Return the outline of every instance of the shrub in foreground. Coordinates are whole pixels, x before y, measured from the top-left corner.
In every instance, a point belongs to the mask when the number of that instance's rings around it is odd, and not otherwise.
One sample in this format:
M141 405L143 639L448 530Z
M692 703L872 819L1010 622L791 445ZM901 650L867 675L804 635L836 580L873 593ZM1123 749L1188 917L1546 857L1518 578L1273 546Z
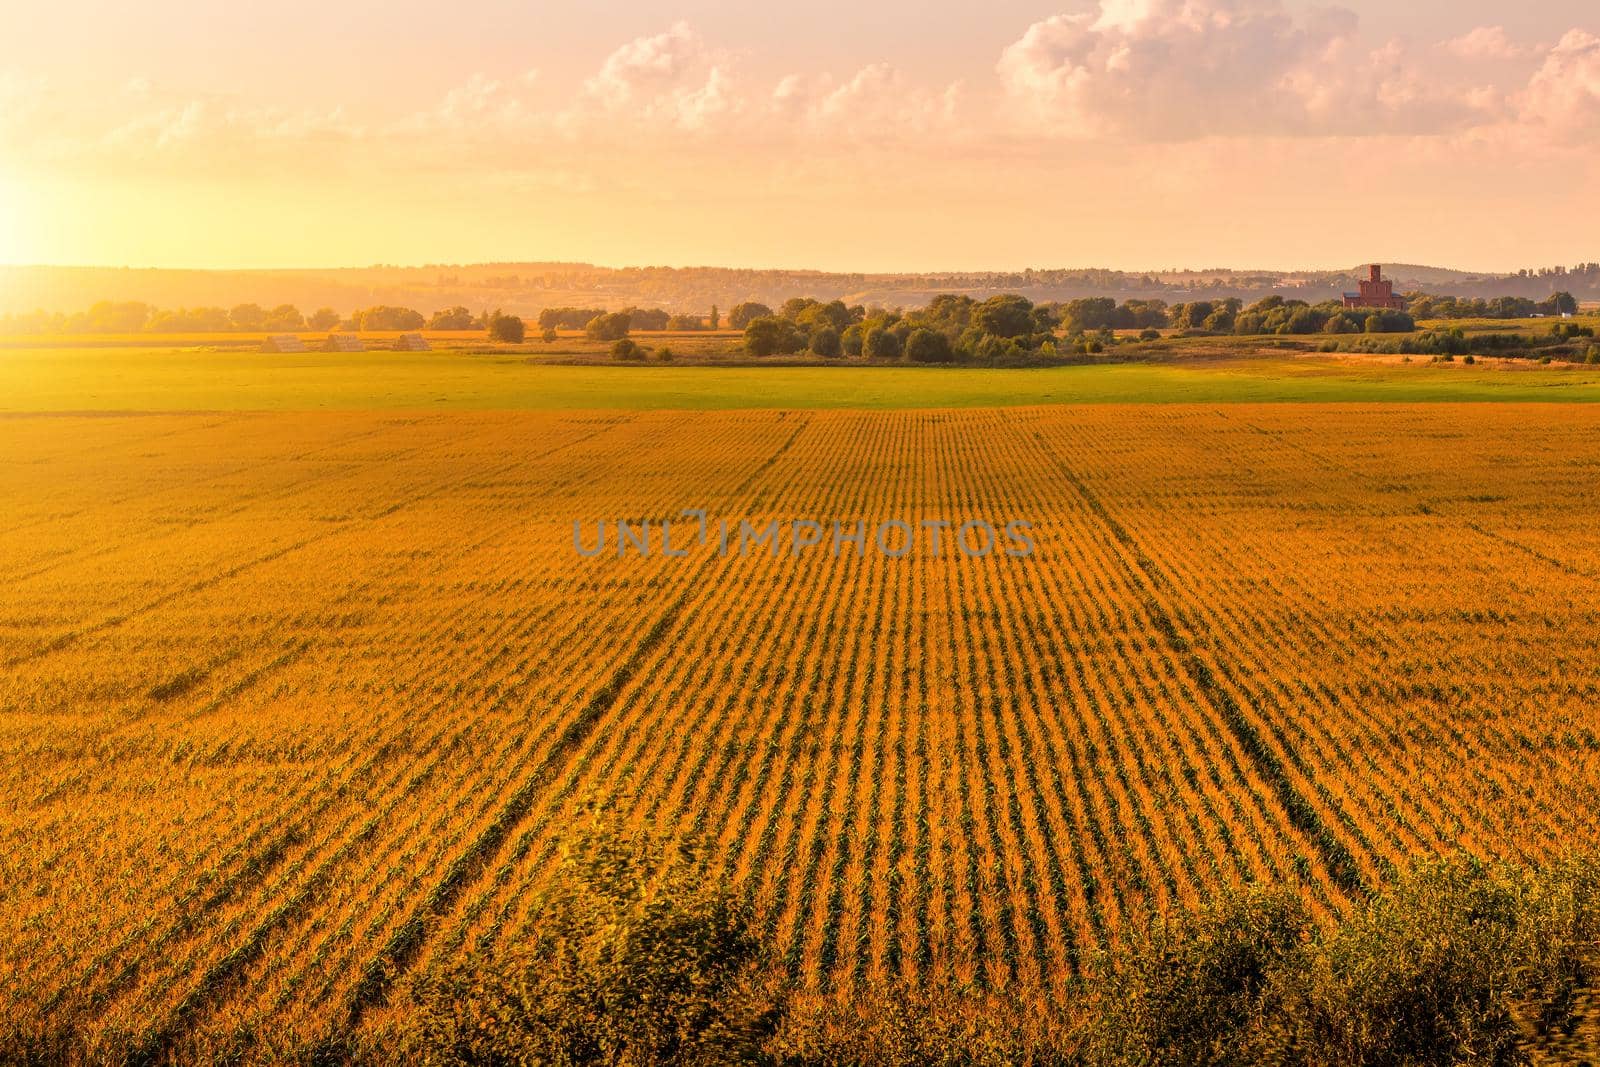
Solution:
M1282 1036L1278 1025L1304 964L1313 921L1296 893L1253 889L1229 894L1201 912L1175 914L1120 953L1103 958L1090 1009L1089 1051L1092 1062L1122 1065L1162 1063L1245 1065L1269 1061Z
M691 852L671 852L647 839L591 831L571 848L533 910L540 920L527 938L486 952L472 954L418 981L401 1042L407 1061L429 1063L533 1063L582 1064L733 1063L759 1057L778 1020L773 999L763 988L764 958L746 905L714 882Z

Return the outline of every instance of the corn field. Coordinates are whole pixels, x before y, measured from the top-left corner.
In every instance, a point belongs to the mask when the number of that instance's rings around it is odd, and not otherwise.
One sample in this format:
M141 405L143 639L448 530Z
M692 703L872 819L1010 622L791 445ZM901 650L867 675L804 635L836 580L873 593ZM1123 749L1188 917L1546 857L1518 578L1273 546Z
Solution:
M512 940L538 918L529 904L579 813L603 805L625 824L695 841L749 901L794 983L841 1000L886 981L954 981L1048 998L1069 987L1092 953L1157 915L1249 879L1301 884L1318 915L1336 917L1414 858L1455 853L1533 862L1600 835L1600 411L1581 406L1399 404L864 412L208 414L0 418L0 820L0 1014L23 1033L79 1032L98 1056L156 1060L201 1045L258 1057L392 1019L406 982L466 949ZM809 552L574 553L574 521L674 522L685 508L732 520L1028 520L1038 549L1031 557Z

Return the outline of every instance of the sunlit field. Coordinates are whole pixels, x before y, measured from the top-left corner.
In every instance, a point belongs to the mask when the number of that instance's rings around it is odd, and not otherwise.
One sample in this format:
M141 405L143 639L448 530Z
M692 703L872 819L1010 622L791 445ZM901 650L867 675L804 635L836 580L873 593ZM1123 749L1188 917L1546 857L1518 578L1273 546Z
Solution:
M405 410L823 408L908 409L1087 403L1431 401L1589 401L1600 398L1600 366L1483 359L1475 365L1404 363L1392 357L1334 357L1263 350L1252 339L1183 341L1173 353L1151 361L1035 369L1000 369L832 364L818 360L794 366L694 365L690 361L618 365L581 340L563 340L557 353L464 350L436 340L436 351L272 354L241 348L69 343L0 349L0 411L281 410L401 409Z
M1317 915L1330 920L1419 856L1544 860L1600 832L1600 522L1600 409L1579 403L1417 404L1417 398L1590 399L1600 382L1594 371L1300 361L988 371L872 368L569 367L453 352L282 355L60 348L0 351L0 493L3 829L0 1011L18 1033L77 1032L108 1057L216 1054L261 1059L348 1031L379 1035L406 1025L411 985L469 946L514 941L577 813L599 803L630 826L703 842L719 878L747 898L787 977L809 995L840 1002L886 984L972 983L1052 1002L1098 948L1246 879L1301 886ZM1032 559L810 554L578 556L572 521L672 518L688 507L732 520L976 518L1032 522L1040 550Z

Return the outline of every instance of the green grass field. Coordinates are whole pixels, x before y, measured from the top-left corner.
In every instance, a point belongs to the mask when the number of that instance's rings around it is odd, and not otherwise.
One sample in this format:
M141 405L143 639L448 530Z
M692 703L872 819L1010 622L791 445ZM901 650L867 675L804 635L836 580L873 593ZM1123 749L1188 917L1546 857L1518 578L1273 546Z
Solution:
M0 349L0 412L229 410L498 409L958 408L1080 403L1542 401L1600 401L1600 367L1481 362L1477 366L1276 356L1019 370L861 366L550 365L512 356L449 352L274 355L179 348L58 347Z

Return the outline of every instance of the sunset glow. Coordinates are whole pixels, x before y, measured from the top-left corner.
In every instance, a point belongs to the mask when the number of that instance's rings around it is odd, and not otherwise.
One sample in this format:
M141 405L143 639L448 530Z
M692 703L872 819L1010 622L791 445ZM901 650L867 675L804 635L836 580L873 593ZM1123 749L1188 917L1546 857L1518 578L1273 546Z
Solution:
M1591 192L1600 185L1600 25L1589 3L1555 0L1510 13L1489 2L1319 5L1271 0L1088 0L1056 6L1014 2L931 11L911 4L824 4L760 15L730 3L517 5L479 0L449 7L283 4L228 11L172 0L118 10L72 0L20 12L33 42L0 76L0 261L205 267L577 259L591 262L807 266L853 270L1084 264L1140 269L1181 265L1344 266L1372 257L1495 270L1586 257L1598 235Z

